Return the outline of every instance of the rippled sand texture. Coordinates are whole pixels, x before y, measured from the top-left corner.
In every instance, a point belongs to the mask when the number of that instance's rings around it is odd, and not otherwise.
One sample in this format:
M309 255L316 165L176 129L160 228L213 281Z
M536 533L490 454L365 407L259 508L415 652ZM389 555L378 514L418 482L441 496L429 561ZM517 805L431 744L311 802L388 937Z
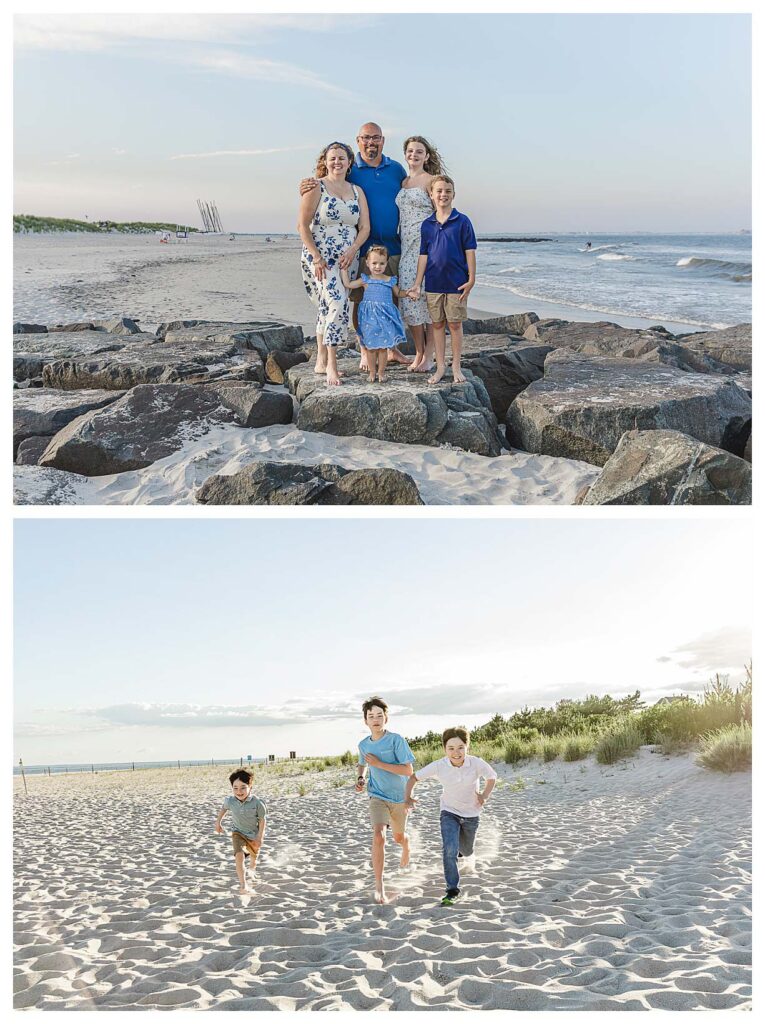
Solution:
M53 1009L150 1008L264 1009L666 1009L747 1008L750 1004L750 774L726 776L705 772L688 757L666 758L644 747L639 758L615 767L558 763L500 770L502 783L492 796L479 833L476 875L465 876L464 900L449 910L437 905L443 891L437 830L437 786L423 783L411 829L416 868L409 873L389 872L390 906L372 905L365 796L355 797L338 769L303 778L309 792L296 796L296 779L272 779L257 788L267 798L270 820L254 897L237 895L229 840L213 836L212 823L228 770L154 771L30 779L27 798L16 781L16 1006ZM388 842L389 865L396 852Z

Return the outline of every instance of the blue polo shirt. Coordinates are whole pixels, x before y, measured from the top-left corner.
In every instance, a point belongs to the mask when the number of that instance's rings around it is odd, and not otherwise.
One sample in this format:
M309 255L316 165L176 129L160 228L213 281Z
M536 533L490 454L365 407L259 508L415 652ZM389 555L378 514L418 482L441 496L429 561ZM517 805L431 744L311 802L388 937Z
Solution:
M399 232L399 212L395 200L407 172L398 162L383 155L380 165L374 168L362 159L361 154L357 153L355 161L351 168L348 180L361 188L364 192L368 203L371 229L369 238L360 249L361 256L365 255L370 246L374 244L383 244L391 255L401 255L401 246Z
M370 736L364 738L359 744L359 764L366 764L362 756L366 753L371 753L384 763L393 764L414 763L415 759L405 738L397 734L386 731L378 741L373 741ZM368 766L369 776L367 791L369 796L395 803L403 803L405 790L408 777L396 774L377 767Z
M232 831L236 831L248 838L253 839L257 837L260 823L266 816L266 809L264 804L251 793L245 800L241 801L233 794L226 797L223 802L223 806L228 810L231 819Z
M438 222L435 213L424 220L421 226L421 237L420 254L428 256L424 281L426 291L440 294L457 292L457 288L467 282L469 274L465 252L469 250L474 250L478 247L472 224L468 217L454 209L447 221L442 224Z

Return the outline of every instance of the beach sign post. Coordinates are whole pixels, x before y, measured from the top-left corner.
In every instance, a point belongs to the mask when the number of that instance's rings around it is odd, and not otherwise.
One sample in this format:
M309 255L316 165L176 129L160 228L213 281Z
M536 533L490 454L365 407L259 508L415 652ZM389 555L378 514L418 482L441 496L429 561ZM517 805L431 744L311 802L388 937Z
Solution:
M25 775L23 763L22 759L20 757L19 761L19 765L21 772L24 787L25 795L28 795L28 793Z

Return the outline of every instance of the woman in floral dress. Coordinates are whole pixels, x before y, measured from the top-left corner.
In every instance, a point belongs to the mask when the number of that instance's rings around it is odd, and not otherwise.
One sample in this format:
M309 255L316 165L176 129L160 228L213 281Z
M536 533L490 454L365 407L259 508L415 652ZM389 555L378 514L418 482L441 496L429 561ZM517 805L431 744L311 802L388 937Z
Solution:
M354 274L358 265L358 250L369 235L369 217L366 199L362 190L347 181L353 159L353 151L345 143L335 142L324 148L318 157L315 175L319 184L301 197L298 229L302 240L301 267L304 285L311 301L317 308L317 348L316 373L326 373L327 384L340 385L336 354L337 345L347 341L350 318L349 298L340 276L341 269L350 269Z
M420 228L423 221L434 212L430 196L429 187L434 175L444 173L444 166L437 150L428 140L420 136L412 136L405 141L403 149L409 171L396 198L400 219L401 255L398 272L399 286L401 292L400 309L404 322L410 329L414 340L416 352L415 360L408 367L409 372L427 372L433 369L434 342L430 318L424 293L416 301L405 296L406 291L414 285L420 249Z

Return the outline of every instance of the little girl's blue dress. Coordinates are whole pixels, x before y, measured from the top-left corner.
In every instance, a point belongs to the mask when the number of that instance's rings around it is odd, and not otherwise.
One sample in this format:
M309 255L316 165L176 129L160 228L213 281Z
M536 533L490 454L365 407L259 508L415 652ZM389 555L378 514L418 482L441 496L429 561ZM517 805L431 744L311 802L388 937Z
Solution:
M360 279L366 283L363 297L359 305L358 315L361 341L364 347L371 349L391 349L405 340L406 334L401 315L393 300L393 287L397 282L397 277L392 277L387 281L373 279L363 273Z

